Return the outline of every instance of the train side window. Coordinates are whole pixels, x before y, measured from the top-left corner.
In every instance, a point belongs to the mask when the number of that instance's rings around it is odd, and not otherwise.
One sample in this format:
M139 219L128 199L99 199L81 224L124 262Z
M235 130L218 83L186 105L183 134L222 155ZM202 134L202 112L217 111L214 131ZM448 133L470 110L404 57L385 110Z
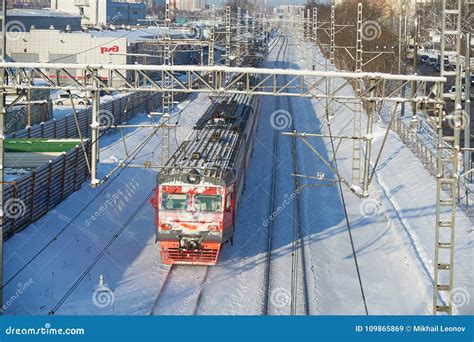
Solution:
M230 211L232 206L232 193L229 193L226 198L226 207L225 207L227 211Z

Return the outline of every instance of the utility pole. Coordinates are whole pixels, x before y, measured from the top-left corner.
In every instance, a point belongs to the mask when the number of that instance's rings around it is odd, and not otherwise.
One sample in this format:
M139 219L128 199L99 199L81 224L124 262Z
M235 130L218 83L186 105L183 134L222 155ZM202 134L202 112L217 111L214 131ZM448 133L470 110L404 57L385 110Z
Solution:
M173 93L174 82L167 73L162 78L163 87L167 90L163 92L162 99L162 114L161 119L162 123L161 152L161 164L165 165L171 154L171 135L170 122L174 100L174 91ZM164 49L164 56L163 65L172 65L171 43L170 32L171 20L169 0L168 0L166 5L165 22Z
M471 100L470 102L471 86L470 57L471 41L471 34L467 32L466 37L465 67L465 90L466 98L465 102L464 137L464 146L465 150L464 155L464 173L466 174L465 179L467 183L472 183L472 172L468 172L472 169L472 151L470 151L470 135L471 129L470 110Z
M98 87L99 85L97 79L93 79L92 100L92 109L91 132L91 143L92 141L91 150L91 186L95 187L99 184L99 180L97 178L97 164L99 157L99 134L100 124L99 120L100 100L100 93Z
M399 17L399 41L398 52L399 56L398 73L401 74L406 74L406 43L407 23L406 8L407 8L406 4L406 0L402 0L401 5ZM401 116L403 117L405 114L405 104L403 101L401 104ZM406 92L406 88L405 84L402 88L402 98L405 97ZM401 69L403 65L403 70Z
M230 6L226 6L225 24L226 26L226 55L225 62L226 66L230 66L231 43L231 8Z
M210 36L210 40L208 52L208 65L210 66L214 66L215 42L215 14L214 5L212 8L212 20ZM214 76L212 72L211 74L210 72L209 79L210 84L213 84L214 80Z
M418 48L418 41L419 27L419 23L418 16L416 12L416 8L415 6L415 10L414 33L414 44L413 65L413 69L414 75L417 75L417 68ZM411 127L415 132L418 128L417 104L412 104L412 110ZM411 82L411 96L414 97L416 93L416 82ZM416 2L415 5L416 7Z
M241 51L241 14L242 12L240 7L237 8L237 12L236 21L237 21L236 26L236 61L237 65L240 65Z
M453 310L454 270L455 232L457 207L456 203L459 178L460 131L462 126L461 109L461 68L461 20L462 0L450 1L442 0L443 7L441 29L441 55L440 68L442 77L456 76L455 85L456 89L454 114L451 115L453 122L453 135L445 135L443 128L444 114L442 105L438 110L438 120L437 124L438 136L437 189L435 245L433 308L434 316L440 313L451 315ZM456 62L456 71L446 71L444 61L447 56L455 56ZM438 89L438 96L441 100L449 94L444 94L444 89ZM454 23L454 29L450 26L450 22ZM448 41L454 37L454 43Z
M6 95L3 86L5 82L5 68L0 69L0 85L3 87L0 90L0 314L3 315L3 232L4 202L4 151L4 124L6 113ZM2 0L2 62L6 61L6 30L7 8L7 0Z
M335 31L336 27L335 18L335 5L332 5L331 8L330 34L330 61L333 65L334 67L335 59ZM333 116L334 114L333 106L334 106L332 94L333 94L333 80L330 78L328 78L327 85L327 89L329 97L328 104L327 102L328 107L327 109L328 113L328 117Z
M356 72L362 72L363 60L363 4L358 2L357 15L357 23L356 46ZM352 179L352 185L355 186L360 184L363 170L362 159L362 148L360 140L356 139L353 143ZM359 138L362 134L362 103L360 99L355 102L353 135ZM361 93L361 80L356 80L355 86L356 84L355 94L359 97ZM364 182L368 182L367 178Z
M249 42L248 35L250 30L249 29L249 10L246 10L245 23L245 54L248 58L249 52Z
M313 37L314 41L313 48L313 70L315 70L316 69L318 44L318 32L317 34L318 29L317 25L318 21L318 11L317 6L313 7L313 13L312 17L313 23Z

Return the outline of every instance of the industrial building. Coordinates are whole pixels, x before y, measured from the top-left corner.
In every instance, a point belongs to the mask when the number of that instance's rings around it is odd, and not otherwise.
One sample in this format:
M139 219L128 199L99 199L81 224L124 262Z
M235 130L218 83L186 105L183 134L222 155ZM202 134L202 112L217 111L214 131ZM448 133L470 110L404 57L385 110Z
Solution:
M122 25L135 25L142 19L146 17L146 0L51 0L51 7L53 11L60 11L81 16L83 25L103 25L107 24Z
M37 29L47 29L52 26L64 30L67 26L72 30L81 30L81 16L76 14L67 13L58 11L52 11L48 9L11 9L7 11L7 23L12 23L8 28L18 31L28 31L33 27Z
M87 64L100 63L127 64L127 58L128 42L126 37L114 37L96 36L97 32L92 33L78 32L66 32L54 29L46 30L34 29L24 34L22 39L9 39L9 35L14 35L14 33L7 33L7 54L14 60L18 62L67 63ZM106 80L108 76L105 72L102 76ZM72 76L80 77L82 75L77 74ZM70 71L74 74L76 71Z
M199 10L203 10L205 9L206 1L204 0L176 0L172 2L171 1L171 6L175 9L179 11L183 11L194 12Z
M111 64L120 65L138 62L146 64L162 64L162 47L155 39L163 34L163 28L155 27L144 28L139 29L110 31L71 32L55 29L33 29L22 34L22 39L16 39L18 35L14 32L7 33L7 53L14 61L23 62L97 64ZM203 46L201 55L201 48L180 50L174 52L174 64L200 64L201 58L207 63L207 46ZM173 29L170 33L171 39L181 39L185 37L183 29ZM102 72L101 77L105 80L109 80L108 72ZM113 79L113 83L123 82L123 79ZM71 70L72 76L82 77ZM220 52L216 51L216 58L220 59ZM145 58L136 54L146 54Z

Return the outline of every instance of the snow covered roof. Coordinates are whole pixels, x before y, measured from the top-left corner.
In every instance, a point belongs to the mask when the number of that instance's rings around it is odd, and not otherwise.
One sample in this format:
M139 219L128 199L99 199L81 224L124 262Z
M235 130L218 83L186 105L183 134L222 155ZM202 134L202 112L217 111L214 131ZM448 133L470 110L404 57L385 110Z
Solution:
M131 30L124 30L122 29L114 31L110 30L99 31L95 31L91 30L89 33L94 37L122 37L126 38L130 42L134 42L147 39L156 39L156 37L162 37L166 32L166 28L162 27L145 27ZM181 38L185 37L190 34L188 29L171 29L169 34L171 38Z
M7 15L7 16L11 17L13 16L17 17L21 16L24 17L55 17L76 18L80 18L80 16L78 15L57 11L53 11L50 9L9 9Z

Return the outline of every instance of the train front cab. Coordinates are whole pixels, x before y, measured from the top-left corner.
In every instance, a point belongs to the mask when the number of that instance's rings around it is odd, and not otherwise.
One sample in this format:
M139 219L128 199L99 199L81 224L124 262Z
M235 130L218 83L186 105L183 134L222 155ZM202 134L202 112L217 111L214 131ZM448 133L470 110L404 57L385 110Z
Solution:
M216 265L222 245L227 242L232 240L235 215L235 203L234 186L227 187L194 185L187 184L178 186L169 184L163 184L158 187L151 203L155 209L155 220L157 239L160 243L162 262L166 264L211 265Z

